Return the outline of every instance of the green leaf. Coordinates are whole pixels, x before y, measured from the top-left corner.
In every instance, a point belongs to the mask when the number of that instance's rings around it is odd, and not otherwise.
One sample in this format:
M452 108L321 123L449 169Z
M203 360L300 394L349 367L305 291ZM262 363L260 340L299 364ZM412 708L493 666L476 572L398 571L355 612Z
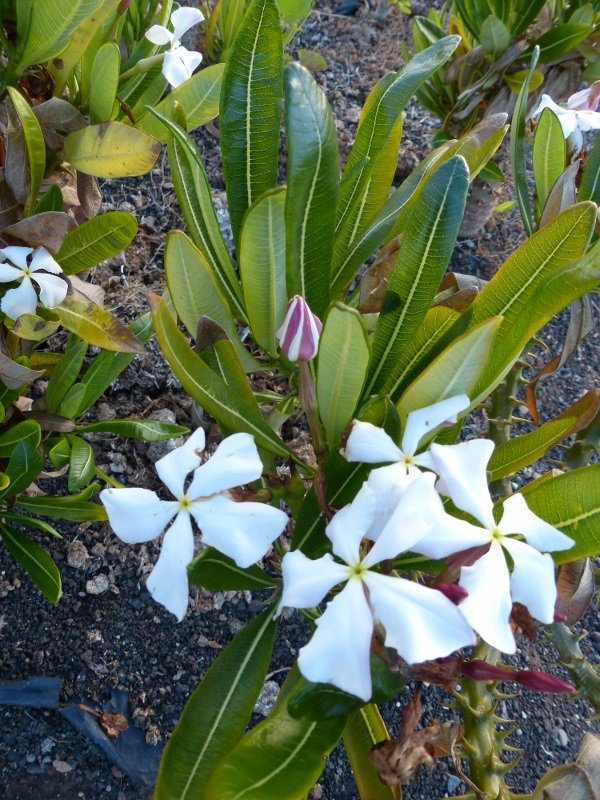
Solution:
M521 491L530 509L544 520L575 540L575 545L568 550L551 552L556 564L567 563L581 558L597 556L600 552L600 465L595 464L565 473L561 475L530 484Z
M221 289L222 285L212 268L200 252L185 234L180 231L173 231L168 234L165 247L165 272L167 284L174 308L191 336L196 337L199 320L204 316L216 321L226 332L246 370L251 372L257 368L257 364L242 343L230 311L230 307Z
M35 207L45 170L46 162L46 149L43 134L39 123L29 103L16 88L9 86L7 90L22 128L26 146L29 177L29 191L24 210L25 216L29 216Z
M6 525L0 524L0 536L9 551L26 571L34 584L50 602L57 603L62 593L60 573L55 563L45 550L32 540Z
M471 392L480 377L483 370L490 360L495 336L502 321L502 317L492 317L453 341L410 385L404 393L396 407L404 420L410 412L463 393L470 397Z
M597 135L590 153L589 154L588 160L582 175L578 195L578 200L590 200L600 204L600 135Z
M323 92L316 83L308 70L296 63L290 63L286 69L285 97L287 146L286 243L287 261L286 272L288 293L302 295L315 315L321 317L329 304L329 284L335 223L335 213L339 191L339 161L337 135L332 111Z
M567 22L553 27L536 40L536 44L540 49L540 63L547 64L569 53L579 44L591 34L592 30L589 26L571 22Z
M37 448L41 441L41 429L38 423L33 420L25 420L12 426L0 435L0 458L10 458L13 450L19 442L28 442L32 448Z
M542 112L536 127L533 145L533 169L536 193L536 207L538 220L541 214L547 199L553 186L565 169L566 165L566 142L559 119L549 108L545 108Z
M57 184L51 184L40 199L35 208L34 214L36 215L48 212L63 212L64 208L64 203L61 191Z
M79 374L88 346L87 342L74 339L70 343L52 372L48 385L46 396L47 410L53 413L57 413L63 400L77 378Z
M10 480L9 486L0 492L0 499L14 496L27 489L38 476L43 466L43 461L39 452L33 445L31 440L22 440L13 448L5 473Z
M50 72L55 83L54 90L55 97L61 96L68 80L76 66L88 54L92 57L91 51L97 47L97 34L117 8L120 0L96 0L93 10L83 18L81 22L74 30L66 49L61 48L60 57L52 61L48 66ZM89 79L85 74L82 78L82 94L87 97L87 86ZM101 79L96 78L95 83L102 83ZM53 19L54 24L59 20Z
M513 25L512 29L515 36L525 31L538 15L545 4L546 0L525 0L517 6L513 6Z
M219 110L219 100L225 64L214 64L202 69L168 94L156 107L157 113L173 120L176 106L184 116L186 131L191 131L217 117ZM167 142L168 136L161 122L150 114L145 114L138 123L136 127L150 134L163 143Z
M71 449L68 440L65 438L60 438L57 443L52 445L48 451L48 457L52 465L57 469L61 469L69 463Z
M242 401L213 370L208 367L203 360L192 351L170 314L163 301L154 302L153 317L156 334L162 351L184 389L209 414L232 431L244 431L254 435L257 445L266 449L270 452L286 457L295 457L263 419L256 403L252 406Z
M221 94L219 121L224 175L234 240L238 246L243 216L247 208L264 192L276 186L283 86L283 47L279 12L275 0L253 0L245 15L226 63Z
M209 797L221 800L277 800L303 800L323 770L325 757L337 744L344 726L345 718L341 717L321 721L293 719L287 707L294 696L307 683L301 679L296 686L273 708L268 717L252 729L221 761L210 779L207 793Z
M144 175L154 167L161 148L159 141L141 130L117 121L108 121L95 125L91 125L68 134L65 139L63 148L64 158L76 169L86 174L104 178L115 178Z
M508 47L512 40L511 33L504 23L499 18L491 13L484 21L481 27L480 38L481 44L484 50L489 54L493 56L500 56Z
M157 420L127 419L113 419L104 421L78 425L76 429L76 433L112 433L123 437L150 442L162 441L185 435L190 429L180 425L162 422Z
M273 356L277 354L277 342L275 334L285 315L288 297L286 286L286 233L285 220L286 190L282 188L264 194L247 211L243 221L240 238L239 265L246 312L254 339L265 350Z
M227 299L233 314L241 321L246 320L246 312L241 301L242 296L235 269L224 241L212 200L210 188L200 153L191 138L178 126L173 123L168 123L171 134L168 144L168 154L172 177L178 199L191 239L212 268L224 295Z
M112 115L118 88L121 59L119 45L115 42L107 42L98 49L93 64L93 75L102 76L101 79L92 80L90 87L89 104L89 111L92 123L99 123L109 120Z
M161 763L155 790L155 800L211 800L225 797L208 789L209 779L219 761L228 755L244 733L256 700L264 682L272 651L276 628L273 618L273 609L269 608L244 628L210 666L202 681L190 698L173 733L167 743Z
M90 301L78 299L72 296L67 296L61 305L56 307L52 310L59 318L62 326L90 344L112 351L139 354L146 352L143 345L136 339L126 326L107 310L101 308Z
M135 216L127 212L121 211L110 211L85 221L67 234L60 249L55 258L67 275L71 275L94 266L113 257L127 248L134 239L138 228Z
M325 320L319 344L316 386L319 414L325 429L328 445L333 449L339 445L343 431L350 422L360 396L364 382L370 353L366 328L359 313L338 302L330 309Z
M516 103L511 126L510 147L512 174L514 179L517 198L521 215L527 233L530 237L534 230L533 215L527 180L526 135L526 123L529 85L536 68L539 57L539 48L535 47L533 51L528 76L524 81Z
M400 800L401 795L398 787L390 787L383 784L369 758L372 748L377 744L390 738L388 731L376 705L370 704L362 707L349 717L343 732L343 741L360 797L364 800Z
M308 683L294 693L288 705L289 714L296 719L306 719L319 721L343 716L345 717L363 704L362 700L356 696L343 691L329 683Z
M72 492L85 486L92 480L95 474L95 454L90 444L79 436L69 435L68 440L71 447L68 477L68 489Z
M98 0L53 0L53 2L31 2L28 6L30 13L26 38L21 48L20 61L15 70L19 75L29 66L47 61L61 53L66 47L70 38L78 26L95 12L98 6Z
M4 521L14 522L24 527L28 527L51 536L58 539L64 538L48 523L42 520L35 519L6 511L3 511L2 517Z
M395 381L398 356L417 330L431 304L450 258L462 219L469 183L467 164L461 156L454 156L437 169L427 180L412 211L397 257L374 334L368 380L363 394L364 398Z
M518 95L522 88L524 82L529 74L529 70L523 69L510 73L503 74L504 80L511 92ZM529 95L541 87L544 81L544 74L540 69L536 69L532 74L529 83L528 89Z
M277 582L256 565L243 569L237 566L233 560L211 547L207 547L204 551L194 558L187 568L189 582L194 585L198 585L213 591L263 590L275 587Z
M58 410L59 415L72 420L81 413L82 406L85 401L86 393L86 387L81 383L77 383L70 388L66 394Z
M531 237L513 253L474 300L463 320L457 321L457 330L467 321L470 328L493 316L500 316L504 318L497 332L494 345L494 356L475 387L471 398L472 402L479 402L502 378L520 355L531 337L560 310L596 286L600 277L597 245L582 259L593 231L596 215L596 204L585 202L567 209Z
M89 502L89 498L95 494L99 488L98 484L93 484L78 494L65 497L61 496L21 497L17 499L16 507L29 514L35 514L63 520L79 522L84 521L103 521L108 518L103 506L97 503Z
M578 432L589 424L600 408L600 389L594 389L589 391L573 405L556 417L535 430L502 443L496 447L488 465L491 482L513 474L541 458L552 447L574 433Z

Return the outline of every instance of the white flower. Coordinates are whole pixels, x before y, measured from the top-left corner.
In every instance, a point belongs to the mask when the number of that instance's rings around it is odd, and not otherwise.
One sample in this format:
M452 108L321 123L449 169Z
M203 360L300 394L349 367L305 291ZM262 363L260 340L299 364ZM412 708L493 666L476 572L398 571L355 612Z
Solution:
M416 455L420 442L444 422L455 422L457 414L469 407L470 401L466 395L461 394L409 413L406 421L400 448L396 445L392 439L384 430L369 423L355 420L343 454L348 461L370 463L397 462L403 464L407 472L415 474L419 472L418 466L433 469L430 455L426 452Z
M433 485L435 478L431 472L414 478L404 474L401 480L401 495L394 511L374 534L373 527L377 517L379 494L366 482L352 503L336 513L326 530L334 553L343 563L336 562L330 554L312 561L299 551L288 552L282 561L283 591L280 607L308 608L316 606L333 587L342 582L347 584L327 606L309 643L300 650L298 665L304 677L311 681L329 683L366 701L371 697L370 650L375 623L385 628L385 645L393 648L410 664L445 656L459 648L474 643L475 636L456 606L440 592L405 579L375 572L371 568L382 561L396 557L403 550L410 548L429 530L431 523L426 512L430 497L436 495ZM364 537L375 538L376 542L362 559L359 546ZM381 473L378 477L380 491L387 489ZM388 481L397 481L397 476L389 472Z
M534 618L546 624L553 622L556 591L553 561L548 551L569 549L574 541L534 514L521 494L515 494L504 501L500 523L495 522L492 501L487 484L486 467L494 447L493 441L481 439L450 446L432 445L430 451L435 470L440 476L438 491L449 496L457 507L473 516L480 523L481 527L445 514L439 504L439 520L430 533L413 546L415 551L434 558L440 558L474 547L490 546L471 566L462 566L459 583L469 594L458 606L471 626L492 646L504 652L513 653L516 645L509 621L513 602L518 602L527 607ZM513 566L509 569L504 550L510 556ZM514 538L523 535L525 541Z
M173 27L173 33L165 27L160 25L153 25L145 34L146 38L154 44L159 45L170 45L170 49L165 52L162 69L162 73L173 88L177 87L191 76L202 60L202 55L195 51L189 51L179 43L181 38L190 28L204 20L204 16L198 8L183 7L176 10L171 14L170 21Z
M545 108L549 108L558 118L562 128L563 135L568 141L574 153L578 153L583 145L583 139L582 132L600 129L600 112L591 109L588 100L588 105L582 108L582 95L585 93L581 92L570 97L566 108L555 103L549 95L543 94L541 100L536 109L532 112L531 117L537 119Z
M38 297L33 281L39 286L39 300L46 308L54 308L64 300L68 290L68 283L57 275L63 274L61 268L45 248L39 247L34 250L28 247L10 246L0 250L0 254L5 260L0 262L0 283L21 282L18 287L7 291L0 302L0 308L6 316L15 320L24 313L35 314L38 302Z
M147 587L153 597L182 621L188 605L188 583L186 566L193 558L194 542L191 520L192 516L202 532L203 542L214 547L234 560L239 567L246 568L265 555L274 539L282 532L288 521L285 513L266 504L253 502L237 502L231 499L227 489L258 479L262 475L263 467L252 436L246 433L233 434L221 443L210 460L200 466L200 455L205 445L204 430L198 429L185 443L162 458L155 464L158 475L176 500L162 500L152 491L141 488L104 489L100 495L115 533L126 543L140 543L156 538L172 520L164 538L160 557L147 581ZM185 486L187 475L194 470L190 486Z

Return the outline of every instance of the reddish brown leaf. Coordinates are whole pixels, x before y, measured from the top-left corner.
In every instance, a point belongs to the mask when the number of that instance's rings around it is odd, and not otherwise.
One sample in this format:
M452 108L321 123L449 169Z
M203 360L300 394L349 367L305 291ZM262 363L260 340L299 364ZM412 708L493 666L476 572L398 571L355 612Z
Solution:
M565 616L567 624L574 625L583 616L594 594L595 582L589 559L581 559L576 561L561 565L558 570L557 583L557 599L555 610Z

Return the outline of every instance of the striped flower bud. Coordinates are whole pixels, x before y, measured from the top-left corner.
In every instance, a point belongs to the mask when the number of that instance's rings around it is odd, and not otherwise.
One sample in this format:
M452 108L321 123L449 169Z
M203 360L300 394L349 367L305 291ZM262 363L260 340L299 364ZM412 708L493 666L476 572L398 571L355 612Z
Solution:
M318 348L319 338L322 328L322 323L311 311L304 299L298 295L294 295L289 301L286 315L282 324L276 333L282 351L290 361L310 361L316 356Z

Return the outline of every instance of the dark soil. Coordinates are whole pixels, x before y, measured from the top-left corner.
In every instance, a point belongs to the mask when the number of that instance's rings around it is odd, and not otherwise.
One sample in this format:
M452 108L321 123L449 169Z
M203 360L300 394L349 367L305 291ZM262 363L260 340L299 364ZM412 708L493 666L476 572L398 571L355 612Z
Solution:
M57 676L62 680L61 703L100 707L115 687L128 692L133 723L144 731L147 744L160 746L169 737L186 701L213 659L249 619L259 613L264 597L247 593L211 593L193 588L188 614L181 624L151 600L144 582L160 550L155 543L133 547L121 543L106 525L65 526L63 540L52 543L52 553L61 569L65 592L57 607L45 602L4 549L0 550L0 679L21 679L36 675ZM11 800L97 800L101 798L148 800L152 789L134 784L93 744L77 732L56 710L0 708L0 794ZM329 6L322 4L308 19L291 52L301 47L319 51L329 67L317 76L333 107L344 161L353 139L360 110L374 82L402 63L400 41L408 41L409 20L394 9L380 22L364 4L354 19L335 16ZM106 289L106 304L125 320L147 311L147 293L164 289L162 258L165 233L182 225L165 160L147 177L104 185L105 209L122 208L136 213L141 230L133 246L123 255L95 269L89 279ZM513 776L520 791L530 791L547 768L574 759L585 731L598 729L585 702L565 703L547 695L522 694L502 701L502 710L517 728L510 741L525 752ZM91 418L142 416L194 426L191 403L151 342L146 356L138 357L91 413ZM516 212L493 218L481 232L460 240L452 268L488 279L523 235ZM159 488L152 464L177 442L146 445L106 436L93 438L100 469L127 485ZM598 383L597 330L583 343L576 356L558 377L541 385L540 402L543 419L554 415ZM406 174L429 149L432 120L414 103L407 108L400 169ZM426 773L404 789L406 800L450 796L468 791L449 760L442 760L432 775ZM267 693L272 693L306 640L307 630L297 616L291 616L281 627ZM331 757L313 797L327 800L355 800L357 794L341 747ZM196 134L212 185L222 192L216 125L210 125ZM424 693L425 720L450 718L446 705L451 697L429 686ZM522 640L519 660L539 669L557 658L549 646L539 647ZM590 610L582 623L591 633L584 645L592 661L599 661L600 641L595 610ZM546 340L556 350L565 331L564 318L548 330ZM393 734L398 730L401 700L385 710ZM539 465L528 470L531 478Z

